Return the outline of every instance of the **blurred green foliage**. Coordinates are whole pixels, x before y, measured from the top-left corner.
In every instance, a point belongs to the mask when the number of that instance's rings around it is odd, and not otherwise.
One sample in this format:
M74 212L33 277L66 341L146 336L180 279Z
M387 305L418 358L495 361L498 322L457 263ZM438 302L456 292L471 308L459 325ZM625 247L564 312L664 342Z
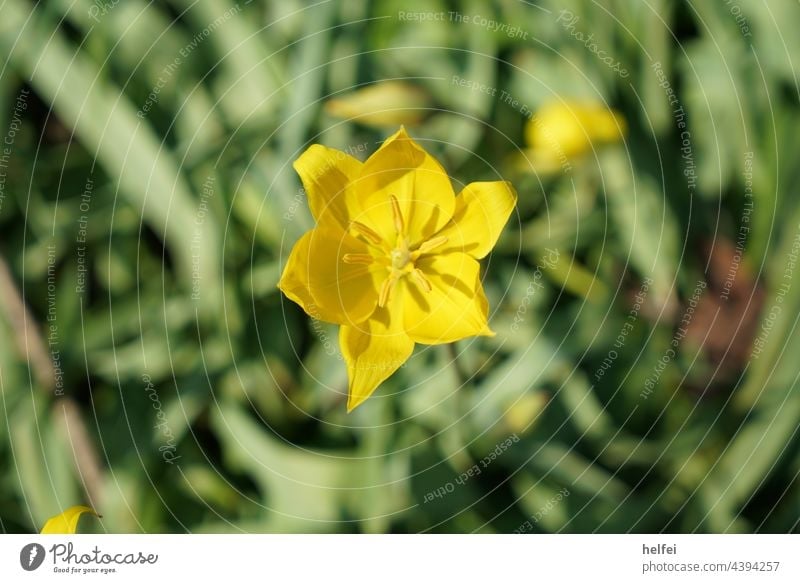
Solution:
M0 442L0 521L4 532L36 532L46 518L73 504L91 502L104 518L85 528L109 532L514 532L527 523L531 532L797 532L800 518L800 398L797 363L800 286L793 274L800 223L797 119L800 4L796 2L540 1L282 1L6 0L0 7L0 126L4 141L0 253L9 270L3 282ZM519 193L519 207L484 270L496 337L421 349L361 408L345 414L346 380L333 326L314 322L278 293L276 282L289 248L313 223L291 163L311 142L368 155L389 132L334 118L324 109L325 100L388 79L402 79L428 94L432 106L410 133L441 160L458 186L474 180L512 179ZM545 175L508 162L523 148L526 112L558 98L598 100L620 111L630 127L625 142L570 161L570 169ZM707 249L739 238L748 197L751 188L753 208L734 286L740 311L708 300L734 264ZM659 369L700 282L709 284L686 339ZM717 358L708 348L721 331L708 315L733 324L721 347L746 346L730 358ZM631 311L645 278L652 282L636 317ZM602 62L598 49L626 68L627 77ZM656 370L659 378L645 399L643 389ZM512 435L520 440L491 456ZM763 351L748 350L761 336Z

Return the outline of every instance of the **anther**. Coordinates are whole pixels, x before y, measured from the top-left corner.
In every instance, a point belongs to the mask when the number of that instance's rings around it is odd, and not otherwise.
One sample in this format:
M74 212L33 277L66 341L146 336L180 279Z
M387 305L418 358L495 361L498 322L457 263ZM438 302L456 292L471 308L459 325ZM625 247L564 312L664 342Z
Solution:
M422 272L416 267L411 273L414 278L419 284L425 292L432 292L432 285Z
M436 248L446 243L449 239L445 236L439 236L428 240L422 243L414 252L414 258L415 258L422 254L427 253Z
M350 228L367 240L367 241L376 245L379 245L383 243L381 236L368 226L356 221L352 221L350 224Z
M399 203L397 199L394 195L390 195L390 197L392 208L394 223L395 228L398 236L402 236L405 231L405 227L404 222Z
M374 263L374 258L372 255L364 253L346 253L342 258L343 262L347 264L361 264L368 265Z
M391 292L398 280L398 278L394 273L385 280L382 285L379 293L378 306L380 307L384 307L389 299Z

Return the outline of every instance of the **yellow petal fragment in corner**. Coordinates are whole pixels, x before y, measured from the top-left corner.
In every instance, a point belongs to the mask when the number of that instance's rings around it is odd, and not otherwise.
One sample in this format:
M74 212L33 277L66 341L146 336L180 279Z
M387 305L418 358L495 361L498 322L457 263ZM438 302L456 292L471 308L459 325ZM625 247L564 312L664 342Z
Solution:
M448 244L437 252L443 254L451 250L462 251L477 259L483 258L491 251L516 204L517 198L515 191L509 182L498 181L494 182L477 182L467 185L456 198L456 207L452 222L437 235L448 237Z
M292 164L300 177L307 195L311 212L318 223L333 220L344 229L348 228L350 212L348 205L353 205L356 200L354 194L348 192L349 184L357 178L361 171L362 163L344 152L317 144L311 146Z
M39 534L75 534L80 516L85 513L89 513L95 516L99 516L92 508L85 506L74 506L69 508L62 513L51 518L46 522Z
M395 322L391 321L390 311L386 308L378 308L370 319L356 326L341 326L340 331L340 346L348 369L349 387L347 408L348 413L366 400L380 384L395 372L412 355L414 343L403 330L399 317L394 316Z
M404 298L403 311L405 330L414 341L425 344L443 344L478 335L491 336L495 334L488 327L488 304L482 291L478 261L464 253L450 253L446 255L434 255L419 259L418 266L432 286L429 292L409 284L408 291Z
M394 242L396 235L391 202L391 195L397 199L410 244L420 243L445 226L452 216L455 206L455 195L449 177L440 164L421 147L402 128L393 135L364 163L357 185L361 206L365 211L355 219L373 228L387 241Z

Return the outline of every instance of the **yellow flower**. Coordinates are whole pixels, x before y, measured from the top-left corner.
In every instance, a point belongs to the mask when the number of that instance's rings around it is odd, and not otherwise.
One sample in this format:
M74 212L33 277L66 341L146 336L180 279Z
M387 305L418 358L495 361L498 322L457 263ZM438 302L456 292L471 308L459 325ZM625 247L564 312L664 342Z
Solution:
M525 136L529 149L525 151L525 156L541 170L555 170L561 165L567 164L569 159L577 157L591 151L593 147L606 143L611 143L621 140L627 130L625 121L619 113L595 102L568 101L556 100L544 104L527 123L525 129Z
M39 534L75 534L77 529L78 520L82 514L87 513L98 516L94 510L86 506L72 506L62 513L51 518L46 522Z
M364 164L345 153L314 144L293 163L307 193L310 209L318 224L296 243L288 259L278 287L313 318L341 325L339 339L349 376L348 412L359 405L409 358L416 344L445 344L475 335L493 335L488 324L488 304L482 287L478 260L489 254L517 201L513 188L507 181L470 183L456 197L449 178L441 165L400 128Z
M417 125L429 111L431 104L429 95L419 87L403 81L383 81L325 101L324 109L329 115L375 127L395 127L399 124Z

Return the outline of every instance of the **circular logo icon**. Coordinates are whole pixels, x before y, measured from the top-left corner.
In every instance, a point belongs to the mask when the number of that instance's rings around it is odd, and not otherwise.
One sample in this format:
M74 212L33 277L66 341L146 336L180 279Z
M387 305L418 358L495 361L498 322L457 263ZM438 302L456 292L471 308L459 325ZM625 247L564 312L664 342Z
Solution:
M20 563L23 569L27 571L33 571L40 567L45 558L45 550L43 546L37 543L29 543L23 547L20 553Z

